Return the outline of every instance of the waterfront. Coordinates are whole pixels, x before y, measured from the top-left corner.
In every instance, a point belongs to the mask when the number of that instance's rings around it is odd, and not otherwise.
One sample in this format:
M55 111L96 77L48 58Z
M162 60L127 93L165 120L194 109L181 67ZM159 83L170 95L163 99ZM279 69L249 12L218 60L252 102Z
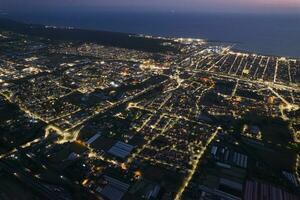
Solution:
M134 12L130 13L122 12L100 12L102 11L84 12L80 11L69 13L66 11L62 11L55 14L39 13L22 13L10 14L12 18L26 22L36 23L60 26L69 26L86 29L106 30L109 31L146 34L159 36L176 37L203 38L208 40L224 42L235 44L235 48L239 50L253 52L268 55L275 55L293 57L300 57L300 14L276 14L272 15L264 14L257 15L253 14L186 14L173 12L167 13L142 13Z

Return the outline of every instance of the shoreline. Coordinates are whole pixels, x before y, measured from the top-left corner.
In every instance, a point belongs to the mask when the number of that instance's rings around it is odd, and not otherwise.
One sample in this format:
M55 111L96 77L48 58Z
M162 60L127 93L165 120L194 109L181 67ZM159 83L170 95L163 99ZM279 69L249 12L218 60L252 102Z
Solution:
M235 46L243 43L241 42L229 41L215 40L207 38L184 37L182 37L163 36L164 34L159 35L159 34L134 33L118 31L113 31L102 29L94 28L87 28L68 26L58 26L47 24L39 24L27 22L20 20L16 20L12 18L5 16L7 17L0 17L0 20L7 20L29 26L39 26L44 28L45 29L59 30L68 31L68 30L92 32L97 33L97 32L101 33L114 34L119 34L126 35L130 37L142 37L145 39L150 39L147 37L151 37L152 39L159 40L169 40L177 38L187 38L203 40L209 43L216 44L216 46L227 45L232 45L232 46L231 50L238 53L239 52L241 53L254 54L271 57L284 57L288 59L292 59L299 60L300 56L290 56L282 54L281 55L279 54L265 53L257 51L245 49L241 48Z

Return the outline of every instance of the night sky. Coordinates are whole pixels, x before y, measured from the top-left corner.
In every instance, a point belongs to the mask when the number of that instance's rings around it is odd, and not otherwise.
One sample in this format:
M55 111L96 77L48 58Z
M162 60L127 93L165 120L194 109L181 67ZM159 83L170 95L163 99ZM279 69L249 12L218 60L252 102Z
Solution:
M81 9L84 11L88 11L90 9L106 9L130 11L132 10L137 11L150 11L195 12L242 12L300 12L300 0L0 0L0 10L4 10L9 12L18 11L20 12L25 11L46 10L50 11L59 9L60 10L64 9L69 11Z

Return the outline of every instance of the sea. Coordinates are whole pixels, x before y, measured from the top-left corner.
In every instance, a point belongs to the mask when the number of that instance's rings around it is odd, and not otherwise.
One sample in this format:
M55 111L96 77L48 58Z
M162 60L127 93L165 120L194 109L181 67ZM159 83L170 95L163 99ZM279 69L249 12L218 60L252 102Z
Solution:
M91 12L71 12L59 11L54 14L45 12L20 13L8 14L9 18L25 22L65 27L68 26L77 28L141 34L157 36L170 37L200 38L211 41L228 43L234 45L234 48L239 50L244 51L267 55L285 56L295 58L300 58L300 12L295 14L224 14L202 13L150 12L111 12L107 11Z

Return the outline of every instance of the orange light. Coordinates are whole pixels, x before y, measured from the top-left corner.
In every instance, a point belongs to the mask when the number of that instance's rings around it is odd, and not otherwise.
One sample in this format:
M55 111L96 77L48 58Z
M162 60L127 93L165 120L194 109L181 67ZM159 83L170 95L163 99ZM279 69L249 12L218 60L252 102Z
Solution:
M76 140L75 143L83 147L86 147L87 146L85 142L81 140Z
M123 170L127 170L128 169L125 163L123 163L122 162L121 167Z
M134 177L137 179L139 179L142 175L140 171L135 171L134 173Z
M86 179L82 181L82 185L85 186L86 186L89 181L89 179Z

